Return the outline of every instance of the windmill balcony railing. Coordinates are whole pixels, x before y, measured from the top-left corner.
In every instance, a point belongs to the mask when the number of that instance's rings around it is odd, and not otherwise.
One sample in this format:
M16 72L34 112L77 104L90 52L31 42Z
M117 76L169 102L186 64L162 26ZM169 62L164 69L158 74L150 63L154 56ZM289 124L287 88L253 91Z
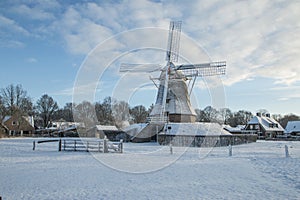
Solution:
M168 121L168 117L166 116L161 117L163 116L153 116L151 117L147 117L147 122L150 123L166 123Z

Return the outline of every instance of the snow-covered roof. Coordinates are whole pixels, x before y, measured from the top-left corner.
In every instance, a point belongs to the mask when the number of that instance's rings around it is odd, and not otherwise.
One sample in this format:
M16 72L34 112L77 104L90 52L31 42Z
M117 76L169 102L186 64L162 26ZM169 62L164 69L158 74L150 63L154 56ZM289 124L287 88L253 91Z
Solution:
M24 120L25 119L29 122L32 127L34 127L34 120L33 116L23 116Z
M3 124L5 122L11 118L11 116L5 116L2 121Z
M134 130L137 132L139 132L149 124L146 123L140 123L136 124L133 124L124 128L125 133L126 132Z
M34 126L34 121L33 116L22 116L24 120L25 119L33 128ZM13 116L5 116L2 121L2 123L4 123L12 117Z
M288 134L295 132L299 132L300 134L300 121L288 121L287 125L285 129L285 133L290 133Z
M75 128L80 127L85 127L84 123L82 122L66 122L54 121L53 123L52 121L52 126L55 127L59 128L60 129L74 128L75 126Z
M233 133L234 132L241 132L245 127L245 125L239 125L235 127L231 127L230 125L223 125L223 128L228 131Z
M139 134L148 124L146 123L140 123L138 124L133 124L129 126L125 127L123 131L127 133L128 135L135 136Z
M277 121L270 117L260 116L254 116L248 123L248 125L255 124L259 124L265 129L263 130L270 131L284 131L284 129L282 127Z
M198 135L204 135L202 136L209 135L231 135L228 131L224 130L222 126L217 123L203 123L200 122L196 123L169 123L165 125L168 127L165 127L166 132L159 133L162 134L179 135L193 135L191 136Z
M97 130L110 131L118 131L118 128L115 126L100 125L96 125Z

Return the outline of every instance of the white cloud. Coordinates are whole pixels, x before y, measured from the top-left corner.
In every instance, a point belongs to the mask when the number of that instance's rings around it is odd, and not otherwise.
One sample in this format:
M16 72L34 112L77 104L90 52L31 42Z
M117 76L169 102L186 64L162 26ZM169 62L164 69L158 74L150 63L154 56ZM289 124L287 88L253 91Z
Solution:
M23 42L17 37L23 36L27 36L31 34L14 20L1 15L0 16L0 45L1 47L10 48L21 48L25 46L24 42Z
M31 57L29 58L28 59L27 57L26 62L33 63L37 63L39 61L35 58Z
M59 32L65 41L67 48L71 53L78 54L87 54L91 50L99 43L112 35L111 31L106 27L91 20L82 15L75 7L69 7L63 15L61 20L54 22L52 28L58 32Z
M5 38L7 39L2 38L1 40L0 38L0 47L9 48L21 48L25 47L25 44L23 42L9 39Z
M97 45L115 34L134 28L153 27L168 28L169 20L183 20L182 31L199 43L208 53L212 60L227 60L227 73L224 85L232 85L244 80L252 79L256 77L264 77L273 79L275 83L289 85L297 84L300 79L299 55L300 51L300 1L274 1L270 0L252 1L220 1L216 0L208 1L179 1L175 3L171 1L156 2L143 0L144 1L121 1L116 3L106 2L82 2L74 4L60 3L66 6L62 9L60 4L56 2L44 4L31 2L17 6L13 11L22 15L30 15L31 19L53 20L50 26L42 26L42 34L59 34L64 42L67 50L73 54L86 54ZM14 21L0 16L0 20L16 31L25 34L29 33ZM167 38L167 36L145 34L135 38L129 38L131 42L137 43L145 37ZM111 48L112 52L125 50L121 40L115 40L115 46ZM181 43L180 52L185 55L193 52L189 45ZM207 61L200 56L192 61L197 63ZM139 58L134 61L143 59Z
M12 12L13 12L20 15L21 16L31 19L36 20L46 20L53 19L55 18L53 14L54 13L48 12L46 11L42 8L38 6L33 6L31 7L27 5L23 4L19 5L15 5L17 6L13 7Z
M29 32L20 25L13 20L1 15L0 16L0 34L13 34L15 35L20 34L25 35L29 35Z

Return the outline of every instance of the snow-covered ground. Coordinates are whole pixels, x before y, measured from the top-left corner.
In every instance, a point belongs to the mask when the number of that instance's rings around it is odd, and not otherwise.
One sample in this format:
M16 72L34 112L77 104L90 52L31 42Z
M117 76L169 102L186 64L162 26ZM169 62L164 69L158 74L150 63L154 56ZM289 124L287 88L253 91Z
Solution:
M32 151L32 141L38 139L0 139L0 195L4 200L11 199L300 199L300 142L287 142L259 141L255 143L236 146L232 147L233 157L228 157L228 147L208 148L193 148L173 147L173 154L170 154L170 146L163 147L153 143L136 144L124 143L124 154L111 153L107 154L82 152L57 152L57 143L48 143L38 144L36 150ZM285 144L289 147L290 158L285 158Z

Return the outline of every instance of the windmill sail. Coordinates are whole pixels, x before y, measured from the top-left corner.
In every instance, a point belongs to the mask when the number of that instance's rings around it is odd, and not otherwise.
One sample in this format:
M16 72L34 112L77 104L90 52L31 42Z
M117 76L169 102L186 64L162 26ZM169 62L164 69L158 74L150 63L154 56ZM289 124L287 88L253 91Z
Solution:
M179 49L181 29L181 21L171 21L170 24L169 30L169 34L167 50L166 57L166 61L171 62L177 62L178 60Z
M126 63L122 63L120 67L119 73L120 72L148 72L150 73L156 71L160 71L162 69L162 65L158 64L136 64Z
M207 76L224 75L226 71L226 62L224 61L220 61L222 62L215 62L199 64L191 64L181 65L177 66L176 70L181 71L184 75L186 77L192 77L197 76L202 77Z

